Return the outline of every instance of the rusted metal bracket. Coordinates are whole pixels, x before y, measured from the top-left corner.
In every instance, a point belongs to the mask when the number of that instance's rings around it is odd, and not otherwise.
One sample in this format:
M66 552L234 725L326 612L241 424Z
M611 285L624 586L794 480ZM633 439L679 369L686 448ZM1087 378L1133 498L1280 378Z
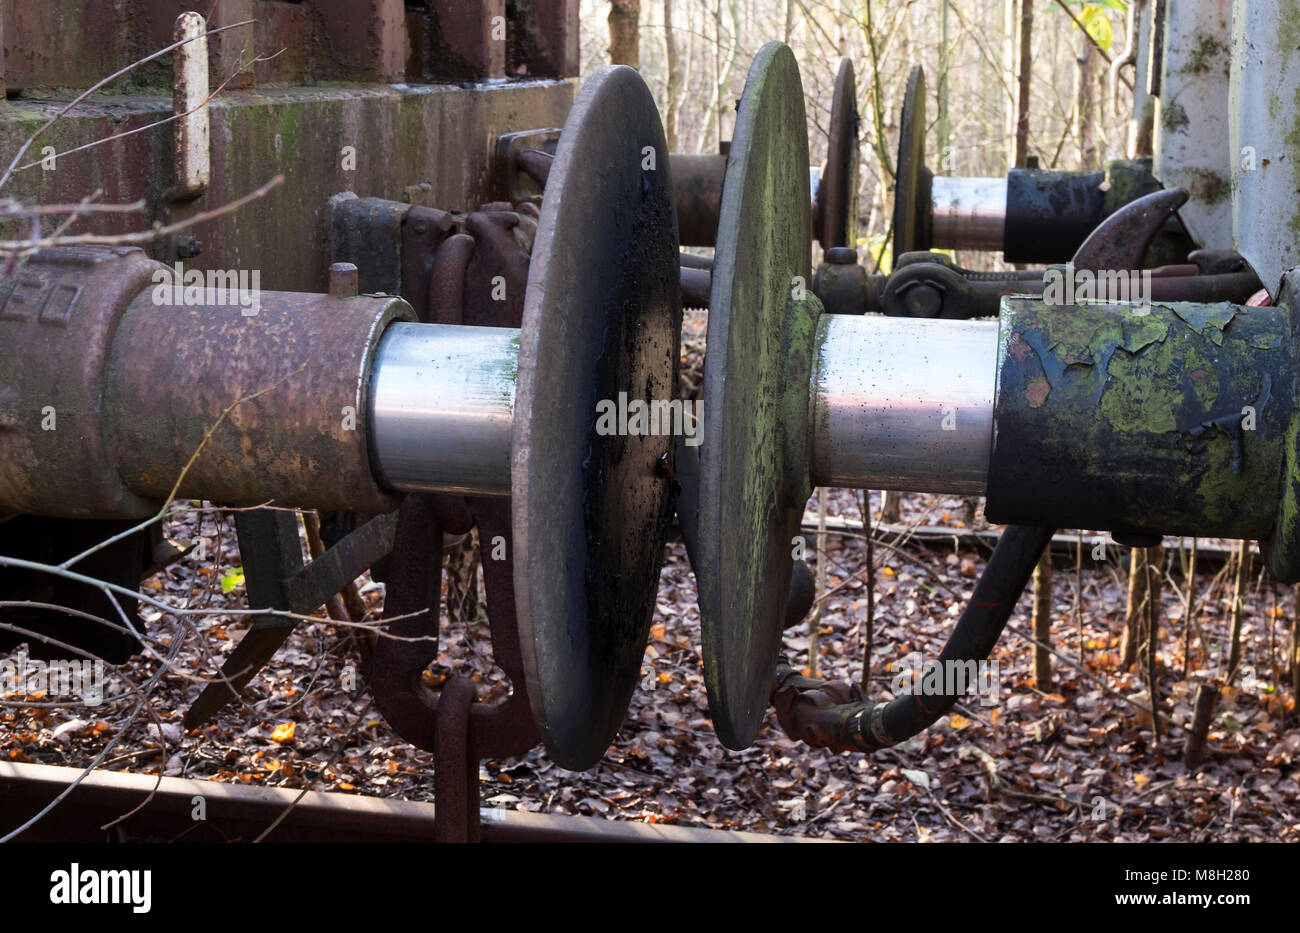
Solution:
M174 37L178 41L189 39L174 52L174 68L173 112L176 118L173 133L175 164L175 181L169 194L175 199L194 199L206 192L211 180L210 129L208 105L209 89L207 23L203 16L194 12L185 12L177 18Z
M413 745L435 752L438 770L436 835L445 842L478 840L478 760L521 753L537 743L522 664L514 606L510 510L508 500L411 493L399 509L390 555L385 562L385 616L393 619L373 646L367 678L377 707L397 733ZM446 212L379 199L338 196L332 200L333 257L356 262L366 288L400 291L424 323L520 326L529 259L523 245L530 242L536 221L496 205L465 217L459 225ZM462 534L477 525L485 550L498 551L497 542L504 542L505 560L485 560L483 570L494 657L513 685L511 698L493 706L475 702L472 682L456 674L436 695L423 683L422 674L438 654L443 532ZM502 301L497 279L505 283Z
M545 179L539 177L535 171L529 171L526 153L554 155L560 132L559 127L506 133L497 137L494 153L493 169L496 180L494 191L497 198L515 204L529 201L540 205Z
M311 613L391 550L397 525L396 512L375 517L328 549L319 559L303 563L296 512L280 509L257 509L235 513L235 522L250 607L287 611L299 614ZM238 694L277 651L298 624L296 620L278 615L255 615L249 630L222 666L222 679L208 684L186 713L184 723L187 730L200 726L227 704L238 700Z

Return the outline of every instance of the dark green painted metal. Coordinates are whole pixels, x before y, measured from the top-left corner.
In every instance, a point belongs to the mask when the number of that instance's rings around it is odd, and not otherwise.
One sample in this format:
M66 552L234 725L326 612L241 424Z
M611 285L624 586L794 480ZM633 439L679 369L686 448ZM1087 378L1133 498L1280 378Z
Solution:
M1080 244L1104 217L1104 172L1063 172L1013 167L1008 171L1003 251L1006 262L1062 262L1068 260Z
M704 383L704 439L701 451L698 579L705 679L714 727L723 744L739 750L756 736L773 683L791 574L793 541L810 487L807 473L809 435L808 392L814 330L821 304L814 298L791 300L809 281L808 156L802 90L795 58L786 45L769 42L757 54L747 78L728 159L713 272Z
M1212 304L1049 305L1038 299L1016 297L1003 301L999 339L999 369L986 512L992 523L1038 523L1121 532L1264 538L1275 524L1288 428L1294 413L1292 338L1289 319L1281 309Z
M1284 470L1282 474L1279 493L1280 499L1276 525L1269 537L1261 541L1261 548L1270 573L1278 580L1288 583L1300 582L1300 340L1296 339L1300 332L1300 270L1292 270L1283 276L1277 303L1279 311L1286 315L1292 330L1291 355L1292 377L1277 390L1291 405L1290 419L1286 426Z
M549 173L530 269L522 323L513 440L513 503L514 579L522 657L533 714L551 757L563 767L580 771L599 762L620 727L638 679L655 604L667 530L675 504L675 490L658 461L673 454L672 435L597 435L597 403L625 392L629 399L668 400L676 396L681 322L678 254L671 171L664 134L652 95L635 69L618 66L601 70L583 85L564 129ZM648 169L646 146L657 154L654 169Z

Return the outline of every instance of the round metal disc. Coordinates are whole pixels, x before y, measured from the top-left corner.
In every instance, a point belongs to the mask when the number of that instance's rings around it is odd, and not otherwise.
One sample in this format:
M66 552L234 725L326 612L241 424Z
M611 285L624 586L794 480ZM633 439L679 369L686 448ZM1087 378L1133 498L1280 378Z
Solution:
M635 69L617 65L600 70L583 85L565 124L546 186L530 267L522 324L512 454L514 581L522 653L532 711L550 756L566 769L585 769L599 761L619 729L640 673L676 493L659 458L673 456L672 435L604 433L597 403L674 399L681 323L677 234L667 145L653 97Z
M781 406L792 318L787 307L800 276L808 283L811 250L806 125L800 77L793 53L782 43L769 43L760 50L750 69L738 113L724 184L710 300L703 396L703 443L700 454L699 561L696 567L702 628L704 671L714 729L725 746L739 749L751 743L765 714L777 662L792 565L791 519L797 524L804 502L792 503Z
M819 185L816 213L817 237L823 249L855 245L857 220L857 196L860 159L859 148L859 116L856 105L855 75L851 60L846 57L841 60L835 81L831 109L826 168Z
M896 164L893 245L893 263L905 252L929 249L932 241L931 224L931 172L925 165L926 85L923 67L917 64L910 72L906 87L901 117L898 156Z

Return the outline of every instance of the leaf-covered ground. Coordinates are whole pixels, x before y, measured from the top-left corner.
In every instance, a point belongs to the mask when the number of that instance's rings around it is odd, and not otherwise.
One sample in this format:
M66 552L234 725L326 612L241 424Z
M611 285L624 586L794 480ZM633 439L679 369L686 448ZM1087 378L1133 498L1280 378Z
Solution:
M479 774L487 806L857 840L1300 840L1299 735L1284 667L1294 610L1289 590L1252 577L1243 642L1245 675L1222 691L1204 764L1189 772L1181 762L1183 729L1168 726L1154 745L1147 692L1138 673L1118 669L1117 648L1124 612L1127 549L1111 547L1104 562L1084 553L1081 645L1072 568L1056 570L1053 606L1054 683L1049 691L1032 687L1027 594L996 651L1002 687L996 706L972 699L908 744L869 756L828 754L784 737L771 716L754 746L740 753L724 749L712 734L702 680L694 580L679 542L669 546L640 687L619 736L599 766L582 774L561 770L540 749L513 760L485 761ZM14 760L82 766L115 739L104 768L422 800L433 797L432 756L405 745L376 713L342 631L326 622L302 624L246 693L246 700L191 735L181 734L181 716L202 685L185 675L206 676L248 629L244 618L224 614L198 621L180 646L170 643L175 617L145 607L158 652L176 651L176 668L150 688L155 720L143 715L122 733L133 700L70 708L5 707L0 754ZM987 557L985 550L929 546L891 536L877 549L872 696L889 696L892 665L912 653L936 657ZM1182 578L1175 561L1164 591L1158 679L1164 714L1177 723L1189 722L1196 683L1224 674L1232 581L1209 568L1197 579L1200 634L1192 638L1191 676L1182 678ZM192 511L167 527L174 539L204 538L208 560L185 559L147 582L142 592L180 604L218 607L243 605L230 515ZM867 606L862 536L830 534L825 555L832 592L818 627L821 675L859 681ZM493 665L486 626L445 624L433 683L450 670L471 670L483 701L499 699L508 688ZM956 524L963 508L958 498L907 496L903 524ZM860 522L859 493L832 489L828 508L831 524ZM808 626L786 633L794 665L808 668ZM158 660L142 656L126 670L140 684L159 669ZM364 595L373 610L381 606L382 588L369 584ZM805 517L815 527L815 499Z

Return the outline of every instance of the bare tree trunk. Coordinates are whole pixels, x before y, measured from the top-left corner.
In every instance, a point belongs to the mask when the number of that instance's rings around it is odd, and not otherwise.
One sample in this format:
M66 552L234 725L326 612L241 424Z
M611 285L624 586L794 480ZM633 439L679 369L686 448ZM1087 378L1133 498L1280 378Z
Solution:
M611 64L624 64L635 68L639 68L639 30L640 0L610 0L610 11L608 17L610 40L609 52Z
M478 582L479 560L477 530L473 529L461 543L447 552L446 596L445 601L449 621L471 623L481 618Z
M888 184L893 182L895 170L885 125L885 106L880 56L878 49L876 25L873 20L873 9L872 0L865 0L863 8L864 18L862 22L864 37L867 46L871 68L869 95L874 133L864 133L876 158L882 179ZM882 522L887 520L882 513Z
M1017 72L1019 31L1017 12L1020 0L1005 0L1003 14L1004 47L1003 68L1008 81L1012 81ZM1008 142L1008 165L1015 166L1015 149L1014 142L1017 123L1016 98L1005 99L1005 137ZM1000 94L999 100L1004 99Z
M1027 164L1030 111L1030 97L1032 66L1033 0L1020 0L1019 43L1018 99L1015 144L1015 165L1022 168Z
M809 618L808 661L809 676L815 678L819 676L820 627L827 593L829 562L826 555L827 538L826 529L827 505L827 487L818 487L818 529L816 545L818 557L816 573L816 598L814 610Z
M1293 614L1292 623L1292 634L1290 650L1290 669L1294 709L1297 715L1300 715L1300 585L1293 587L1293 592L1296 602L1296 610Z
M1052 573L1051 552L1050 547L1045 549L1033 573L1033 608L1032 617L1035 642L1034 651L1034 686L1041 691L1050 690L1052 678L1050 647L1051 637L1052 603Z
M1159 693L1156 673L1159 639L1159 623L1163 585L1163 551L1159 548L1154 548L1155 554L1148 554L1147 563L1149 578L1143 622L1141 653L1142 666L1151 704L1153 742L1157 747L1160 742Z
M709 105L705 112L705 119L696 148L697 152L719 151L723 138L722 116L726 108L726 89L734 70L739 52L739 0L727 0L732 26L730 45L724 60L722 41L723 19L723 0L716 0L712 14L714 30L713 88ZM713 136L712 147L708 146L709 135Z
M859 498L866 548L866 561L867 573L865 582L867 605L863 636L863 668L860 687L870 696L870 674L874 641L874 590L875 586L874 549L869 491L861 489Z
M1144 609L1148 579L1146 567L1146 551L1141 548L1132 548L1130 558L1128 589L1124 628L1120 648L1120 656L1121 666L1126 669L1134 663L1139 639L1138 628L1141 613Z
M1184 763L1189 768L1195 767L1203 759L1208 731L1213 715L1216 700L1219 691L1213 683L1204 683L1199 685L1196 694L1194 715L1192 723L1186 734L1184 748Z
M949 84L949 64L950 42L949 36L950 0L940 0L940 31L939 64L937 91L938 114L937 119L937 137L940 165L939 171L943 174L952 174L949 170L950 125L949 106L950 93Z
M1243 540L1240 544L1237 556L1237 564L1233 599L1230 644L1226 681L1231 684L1236 675L1241 659L1241 636L1244 619L1244 596L1253 556L1249 541Z
M1095 109L1097 49L1089 36L1081 33L1082 49L1077 59L1078 66L1075 109L1075 126L1078 143L1080 164L1086 168L1097 164L1097 149L1095 139Z
M898 524L901 520L901 492L886 490L882 492L882 505L881 520L882 524Z
M1138 648L1143 644L1148 624L1148 614L1152 612L1157 619L1163 587L1163 548L1159 545L1151 548L1133 548L1131 557L1128 602L1126 607L1125 628L1121 644L1122 667L1128 668L1138 660Z
M666 68L665 111L664 116L666 140L669 152L677 151L678 99L680 93L681 77L678 51L674 35L672 13L674 0L663 0L664 31L666 50Z
M1182 676L1185 681L1189 670L1189 657L1194 614L1196 607L1196 566L1197 560L1198 538L1193 537L1190 550L1184 570L1184 578L1186 589L1183 621L1184 625L1183 661Z
M1076 623L1078 642L1078 653L1077 662L1082 669L1084 664L1085 644L1084 626L1082 605L1083 591L1083 579L1082 575L1084 542L1083 537L1083 532L1080 528L1077 532L1077 539L1075 573L1074 614Z

